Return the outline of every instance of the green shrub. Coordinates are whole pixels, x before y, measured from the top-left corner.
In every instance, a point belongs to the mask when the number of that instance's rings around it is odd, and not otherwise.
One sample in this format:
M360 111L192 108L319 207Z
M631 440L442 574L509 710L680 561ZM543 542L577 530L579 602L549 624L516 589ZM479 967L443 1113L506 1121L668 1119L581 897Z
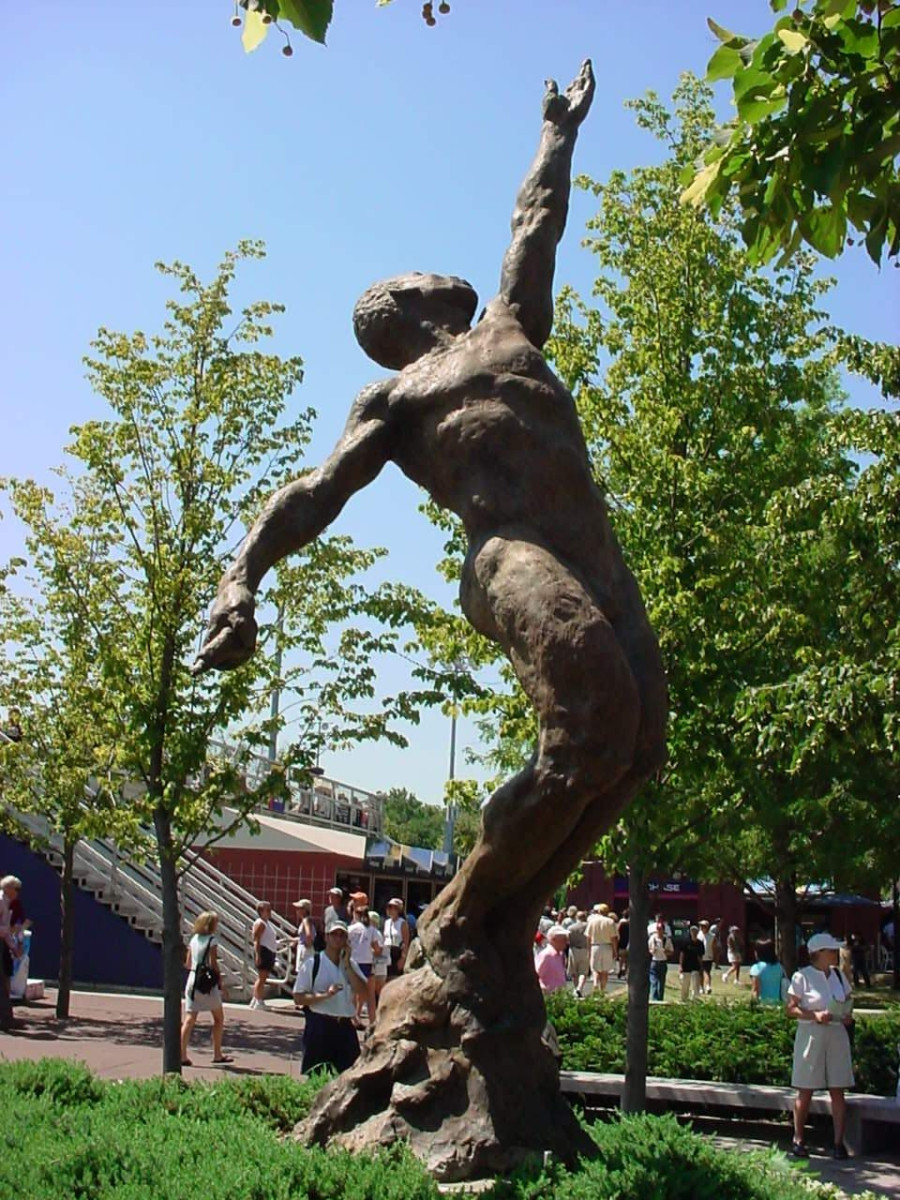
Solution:
M790 1082L795 1025L781 1008L735 1002L651 1006L649 1014L648 1073L655 1076L788 1086ZM557 1030L564 1069L616 1073L624 1073L626 1004L597 996L578 1001L569 993L554 993L547 1001L548 1016ZM892 1012L857 1018L854 1058L857 1091L893 1095L897 1086L897 1047L900 1042L900 1014Z
M596 1124L589 1129L600 1151L596 1159L582 1161L575 1172L556 1165L544 1169L538 1176L521 1173L496 1185L489 1194L491 1200L796 1200L804 1195L812 1200L830 1200L838 1194L830 1185L822 1185L797 1173L782 1153L774 1152L738 1152L721 1150L711 1141L678 1124L674 1117L627 1116Z
M282 1135L307 1109L321 1081L305 1084L279 1076L189 1084L178 1078L108 1083L96 1080L75 1063L47 1061L0 1065L0 1108L8 1115L0 1139L0 1196L22 1195L37 1200L174 1200L195 1195L207 1200L438 1200L437 1186L404 1146L370 1155L303 1148ZM748 1200L793 1200L802 1195L824 1200L835 1194L795 1173L782 1155L727 1152L668 1117L616 1117L590 1127L600 1154L571 1172L555 1164L538 1173L521 1172L499 1182L484 1195L499 1200Z

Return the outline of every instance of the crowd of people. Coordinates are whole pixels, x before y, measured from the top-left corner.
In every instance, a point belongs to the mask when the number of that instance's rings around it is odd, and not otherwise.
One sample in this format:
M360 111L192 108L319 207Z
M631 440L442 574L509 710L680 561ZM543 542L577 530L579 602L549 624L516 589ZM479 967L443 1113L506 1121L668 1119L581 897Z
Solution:
M720 969L722 983L750 987L751 995L762 1004L784 1004L790 980L779 961L771 936L756 939L749 957L740 927L725 924L721 918L703 919L687 927L680 938L673 938L672 928L661 912L646 927L651 1002L663 1002L669 970L677 968L681 1001L688 1002L713 993L713 978ZM574 906L559 911L547 906L535 934L535 964L541 988L546 992L569 986L579 1000L590 990L599 995L607 994L610 978L625 980L629 966L629 945L633 936L627 907L619 916L604 903L597 903L589 913ZM870 986L867 945L863 936L854 933L841 948L841 971L856 985Z
M380 996L387 983L403 971L411 940L414 917L405 913L403 899L394 896L387 903L382 917L370 906L367 894L357 891L345 896L340 887L332 887L321 920L314 919L312 902L304 897L295 902L296 929L293 937L285 939L272 921L272 904L260 901L250 935L256 973L249 1008L267 1011L266 990L281 953L288 952L294 976L292 992L295 1006L304 1012L302 1072L306 1073L322 1065L344 1070L360 1055L359 1032L369 1033L374 1023ZM182 1065L191 1066L189 1043L199 1012L211 1012L213 1023L213 1062L231 1062L222 1052L225 989L218 964L216 932L219 917L212 911L198 916L186 955L185 1015L182 1030Z

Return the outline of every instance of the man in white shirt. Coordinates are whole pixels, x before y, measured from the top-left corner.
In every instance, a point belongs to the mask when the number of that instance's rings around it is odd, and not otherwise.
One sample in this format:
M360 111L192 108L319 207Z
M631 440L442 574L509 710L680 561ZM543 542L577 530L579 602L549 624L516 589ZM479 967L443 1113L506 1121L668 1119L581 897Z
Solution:
M305 1010L302 1070L304 1075L320 1065L330 1065L340 1072L347 1069L359 1056L359 1039L353 1023L356 1010L355 995L366 995L366 979L350 957L347 924L335 920L326 931L326 951L314 953L302 962L293 988L295 1005Z

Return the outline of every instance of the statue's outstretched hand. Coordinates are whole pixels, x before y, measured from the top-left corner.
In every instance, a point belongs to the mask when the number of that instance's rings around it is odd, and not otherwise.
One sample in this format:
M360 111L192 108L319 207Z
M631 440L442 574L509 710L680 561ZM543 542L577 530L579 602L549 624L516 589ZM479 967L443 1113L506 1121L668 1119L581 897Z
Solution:
M586 59L582 65L580 72L561 96L558 91L558 86L554 80L547 80L543 108L544 119L561 127L577 128L588 114L595 88L595 81L590 58Z
M204 643L192 668L192 673L200 674L212 668L223 670L235 668L251 657L256 647L257 625L254 615L255 602L253 595L246 586L231 579L226 576L220 584L217 597L211 612Z

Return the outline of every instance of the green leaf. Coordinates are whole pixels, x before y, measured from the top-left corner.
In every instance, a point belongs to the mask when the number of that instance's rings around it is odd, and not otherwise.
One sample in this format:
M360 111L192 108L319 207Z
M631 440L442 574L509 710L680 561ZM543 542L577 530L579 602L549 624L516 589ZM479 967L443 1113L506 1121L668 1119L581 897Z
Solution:
M809 45L809 39L802 32L785 28L778 30L778 37L791 54L799 53Z
M245 17L241 40L246 53L251 53L264 41L269 31L269 24L263 21L262 14L259 10L248 9Z
M741 56L739 51L727 45L721 45L710 58L707 68L706 79L711 82L722 79L732 77L742 64Z
M325 44L326 34L333 15L333 0L267 0L266 8L278 19L287 21L312 40L320 44Z
M808 213L801 223L805 235L812 246L822 254L830 258L836 257L842 249L846 232L846 214L842 207L829 206L815 209Z
M739 49L748 43L749 39L741 35L737 35L720 25L712 18L707 18L707 24L712 33L722 42L727 44L734 49Z

